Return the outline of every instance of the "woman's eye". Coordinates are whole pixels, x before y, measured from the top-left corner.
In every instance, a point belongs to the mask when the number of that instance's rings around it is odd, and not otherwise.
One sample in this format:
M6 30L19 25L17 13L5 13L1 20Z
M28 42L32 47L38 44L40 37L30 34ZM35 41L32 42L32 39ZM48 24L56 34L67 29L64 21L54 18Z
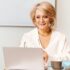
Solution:
M35 17L38 18L40 18L40 16Z
M44 16L44 18L48 18L48 16Z

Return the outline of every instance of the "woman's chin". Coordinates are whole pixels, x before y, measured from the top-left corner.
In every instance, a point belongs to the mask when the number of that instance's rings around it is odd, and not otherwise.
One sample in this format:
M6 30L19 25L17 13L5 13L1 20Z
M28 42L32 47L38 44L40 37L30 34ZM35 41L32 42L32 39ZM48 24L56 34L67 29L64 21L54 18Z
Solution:
M48 28L45 26L39 26L38 28L42 30Z

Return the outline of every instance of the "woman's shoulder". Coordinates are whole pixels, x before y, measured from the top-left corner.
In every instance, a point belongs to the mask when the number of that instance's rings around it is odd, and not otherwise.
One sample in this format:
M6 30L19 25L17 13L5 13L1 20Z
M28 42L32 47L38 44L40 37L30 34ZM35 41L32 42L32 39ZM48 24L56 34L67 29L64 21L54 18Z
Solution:
M64 38L66 37L64 33L60 31L56 30L53 31L53 32L55 36L59 37Z
M34 28L28 32L24 33L23 36L29 37L33 36L37 34L37 28Z

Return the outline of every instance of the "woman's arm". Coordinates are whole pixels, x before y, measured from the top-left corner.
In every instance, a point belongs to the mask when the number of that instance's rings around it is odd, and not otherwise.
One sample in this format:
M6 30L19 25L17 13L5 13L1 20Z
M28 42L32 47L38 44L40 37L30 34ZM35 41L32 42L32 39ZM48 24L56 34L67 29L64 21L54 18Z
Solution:
M64 60L70 61L70 47L65 37L65 41L63 50L62 55Z
M23 35L22 39L21 39L19 47L25 47L26 39L25 35Z

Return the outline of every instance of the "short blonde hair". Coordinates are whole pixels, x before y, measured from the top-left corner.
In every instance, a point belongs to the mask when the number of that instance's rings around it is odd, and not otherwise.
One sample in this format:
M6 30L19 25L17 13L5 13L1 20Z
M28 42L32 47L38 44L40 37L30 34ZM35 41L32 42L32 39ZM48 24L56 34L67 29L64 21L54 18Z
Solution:
M37 9L40 9L44 11L50 18L50 22L51 26L53 26L55 22L54 23L56 16L56 12L54 7L52 7L54 6L47 2L43 2L39 3L33 7L32 11L31 9L31 15L30 13L32 21L35 22L35 14Z

